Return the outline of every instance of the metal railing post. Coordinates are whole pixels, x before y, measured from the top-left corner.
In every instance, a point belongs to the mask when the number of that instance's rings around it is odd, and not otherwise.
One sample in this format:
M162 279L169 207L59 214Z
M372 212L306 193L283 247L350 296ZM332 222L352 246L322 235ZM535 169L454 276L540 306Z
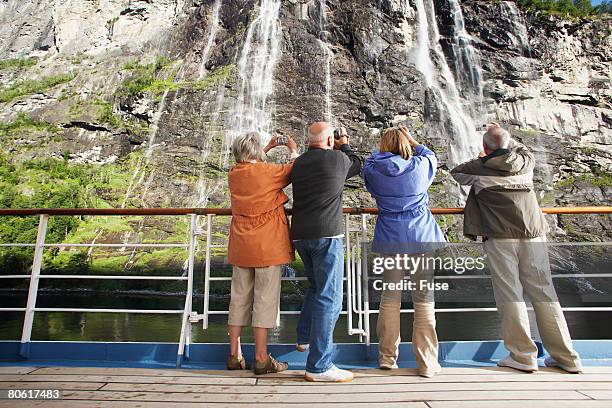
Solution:
M354 255L353 260L354 264L353 267L356 271L356 275L355 279L357 299L358 324L360 336L360 342L363 342L364 338L364 325L362 288L363 284L362 276L361 253L361 237L358 229L357 231L353 253Z
M42 213L39 218L39 222L34 254L30 280L26 309L25 311L19 355L24 358L28 358L30 351L30 342L36 304L40 273L42 266L44 246L46 235L48 220L48 215Z
M347 318L348 334L353 336L352 317L352 295L351 260L350 239L349 216L348 213L345 217L345 244L346 248L345 261L346 290L347 306Z
M204 292L203 323L203 329L206 330L208 329L209 317L209 312L210 278L211 258L212 234L212 223L213 215L208 213L207 218L206 243L205 260Z
M369 345L370 341L369 296L369 278L368 273L367 250L366 236L367 230L367 214L361 214L361 240L362 244L361 257L362 273L364 286L363 299L365 319L364 326L366 344Z
M193 283L193 276L195 261L196 230L197 228L197 214L191 214L190 217L189 238L188 255L188 262L187 287L184 310L182 316L182 322L177 357L176 368L180 367L185 354L186 344L190 335L190 317L192 309Z

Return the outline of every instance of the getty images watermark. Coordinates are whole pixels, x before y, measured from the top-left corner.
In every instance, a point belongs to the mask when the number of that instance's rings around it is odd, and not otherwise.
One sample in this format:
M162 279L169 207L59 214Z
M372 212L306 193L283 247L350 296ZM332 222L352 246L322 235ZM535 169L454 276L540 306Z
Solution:
M485 257L463 256L459 257L447 256L439 256L428 254L411 255L407 254L398 254L391 256L378 256L373 258L372 272L379 277L386 272L402 275L402 279L386 279L382 278L373 280L373 289L379 291L391 290L423 291L448 291L450 287L447 282L434 282L434 271L439 270L453 271L457 274L463 274L470 271L481 271L485 269Z

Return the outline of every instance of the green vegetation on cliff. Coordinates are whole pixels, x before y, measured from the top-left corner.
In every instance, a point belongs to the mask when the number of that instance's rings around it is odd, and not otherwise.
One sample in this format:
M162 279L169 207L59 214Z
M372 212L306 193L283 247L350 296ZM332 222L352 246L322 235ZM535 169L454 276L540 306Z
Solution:
M0 102L8 102L21 96L33 94L42 92L54 87L57 85L69 82L75 78L75 74L70 73L68 74L63 74L47 76L37 80L31 80L29 79L16 82L5 87L0 87Z
M201 79L197 80L188 80L180 81L176 80L176 69L172 69L172 63L167 59L163 57L159 57L154 63L146 64L142 64L136 60L130 61L124 66L124 70L131 72L130 76L117 88L116 95L122 97L135 97L147 93L158 97L166 91L175 91L181 89L207 90L215 86L221 81L226 79L234 72L236 68L234 64L229 64L209 73Z
M12 59L0 60L0 70L11 69L15 68L17 69L26 68L35 65L39 61L35 58L15 58L17 59Z
M124 66L124 70L131 72L130 76L122 83L116 92L118 96L129 97L135 97L153 89L159 88L160 82L169 85L173 80L157 80L157 74L169 65L169 61L165 58L159 56L154 63L146 64L142 65L139 61L135 60L129 62Z
M24 131L41 131L56 132L60 129L55 125L48 122L41 121L31 118L27 113L20 112L14 120L10 122L0 122L0 140L7 136L18 135Z
M540 11L547 15L557 15L563 17L584 17L593 15L606 9L593 7L590 0L517 0L517 4L520 8L536 11Z

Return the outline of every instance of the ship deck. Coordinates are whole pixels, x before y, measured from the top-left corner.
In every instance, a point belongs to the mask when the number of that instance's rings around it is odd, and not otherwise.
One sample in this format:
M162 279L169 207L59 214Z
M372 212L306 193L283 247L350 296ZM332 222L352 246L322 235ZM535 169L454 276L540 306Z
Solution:
M399 369L391 372L374 369L356 370L356 380L343 384L309 383L302 380L303 371L290 371L276 375L256 376L249 372L231 372L219 370L189 370L126 368L45 367L3 366L0 370L0 389L62 389L63 401L0 401L0 407L125 407L129 406L148 407L189 406L226 407L238 405L262 405L276 407L338 407L433 408L524 407L529 406L563 408L612 407L612 367L586 367L584 375L567 374L557 369L545 368L534 374L524 374L510 369L494 367L445 368L442 374L430 379L418 377L414 369Z

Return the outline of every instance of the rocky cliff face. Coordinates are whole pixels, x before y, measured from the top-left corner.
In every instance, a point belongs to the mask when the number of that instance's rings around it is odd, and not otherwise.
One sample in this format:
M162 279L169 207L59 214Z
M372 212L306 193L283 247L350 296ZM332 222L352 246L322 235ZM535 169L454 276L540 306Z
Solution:
M98 1L4 0L0 2L0 84L0 111L2 150L14 165L48 157L94 169L90 188L85 191L97 206L228 206L225 171L232 163L227 153L228 137L247 127L289 133L303 142L307 124L327 118L348 128L359 151L366 156L376 145L380 128L405 122L420 139L431 145L440 157L439 174L431 192L432 205L458 205L462 196L447 174L452 164L472 156L479 142L479 126L494 119L511 129L515 136L533 149L538 156L537 187L543 205L605 205L610 203L612 144L611 75L612 19L568 21L520 12L512 2L437 0L327 0L199 0ZM612 235L609 217L550 218L559 240L566 233L573 238L602 239ZM374 205L359 179L349 182L346 206ZM441 219L448 232L457 236L459 219ZM464 17L457 21L458 6ZM124 238L135 232L124 231Z

